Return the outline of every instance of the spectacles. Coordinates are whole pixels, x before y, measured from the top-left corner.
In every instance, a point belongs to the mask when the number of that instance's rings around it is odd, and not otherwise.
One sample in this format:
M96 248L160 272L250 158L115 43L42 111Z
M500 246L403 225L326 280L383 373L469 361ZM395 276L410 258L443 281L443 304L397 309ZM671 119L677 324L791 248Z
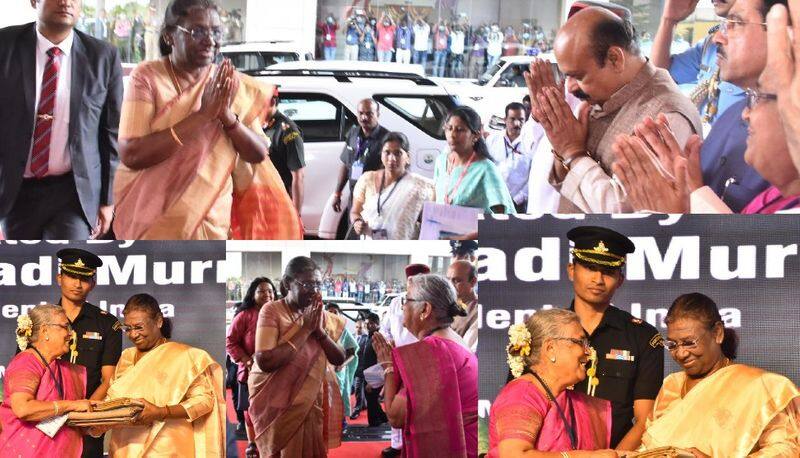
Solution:
M402 297L401 298L401 306L405 306L406 303L411 302L426 302L423 300L419 299L409 298L404 296Z
M47 324L47 326L56 326L60 327L70 333L72 333L73 329L71 325L70 324L50 323L52 324Z
M697 338L693 339L687 339L679 343L679 342L669 339L665 339L663 342L664 347L671 352L675 352L681 347L688 351L697 347L697 342L701 339Z
M307 291L313 291L320 290L322 285L323 284L319 281L315 281L306 283L296 280L296 284L303 289Z
M191 37L195 42L199 42L206 38L210 38L216 43L221 43L223 34L220 29L208 29L201 27L194 27L190 30L183 27L179 25L175 25L177 29L191 36Z
M746 96L746 108L751 110L762 101L774 101L778 99L777 95L768 93L761 93L757 90L749 88L745 90Z
M140 332L142 331L146 328L142 325L130 326L124 325L120 328L124 331L123 332L127 334L132 332L135 331Z
M719 30L723 37L728 38L729 32L735 30L737 27L747 25L747 24L760 25L764 27L768 26L766 22L751 22L733 19L724 19L720 21L720 25Z
M567 337L557 337L552 340L565 340L577 345L579 345L586 349L590 348L590 343L588 339L584 337L580 339Z

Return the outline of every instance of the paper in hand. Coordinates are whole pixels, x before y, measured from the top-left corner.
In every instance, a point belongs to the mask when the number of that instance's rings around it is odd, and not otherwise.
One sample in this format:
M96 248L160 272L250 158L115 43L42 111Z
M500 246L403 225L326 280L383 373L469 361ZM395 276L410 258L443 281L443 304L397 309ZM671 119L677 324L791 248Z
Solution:
M40 421L36 426L37 428L49 437L53 438L67 421L67 416L65 413L64 415L56 416Z

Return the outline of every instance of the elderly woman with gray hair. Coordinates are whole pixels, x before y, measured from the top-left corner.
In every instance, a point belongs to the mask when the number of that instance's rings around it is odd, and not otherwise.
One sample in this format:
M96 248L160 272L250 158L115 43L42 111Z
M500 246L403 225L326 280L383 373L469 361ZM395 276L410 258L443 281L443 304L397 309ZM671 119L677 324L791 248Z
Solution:
M576 313L567 310L554 309L538 311L523 324L515 324L509 328L510 341L507 347L507 359L510 369L509 381L500 392L492 405L489 423L489 458L520 457L617 457L616 451L608 450L611 431L611 411L609 402L580 393L566 388L593 374L595 367L585 368L593 352Z
M42 304L31 309L27 315L19 315L16 333L18 345L21 351L11 361L5 370L3 401L0 405L0 422L2 429L0 436L0 456L29 457L49 456L68 457L80 457L83 449L82 433L79 429L66 426L58 427L52 438L36 427L40 421L75 411L80 412L92 410L92 403L86 398L86 368L57 359L70 351L70 344L73 334L70 324L62 308L51 304Z
M450 457L477 457L477 443L478 360L458 334L450 328L454 316L463 316L467 313L458 305L455 289L445 277L433 274L410 276L406 297L403 302L404 326L420 340L415 343L393 348L379 332L373 336L373 345L385 375L384 396L385 410L392 426L403 429L403 457L415 457L445 456Z

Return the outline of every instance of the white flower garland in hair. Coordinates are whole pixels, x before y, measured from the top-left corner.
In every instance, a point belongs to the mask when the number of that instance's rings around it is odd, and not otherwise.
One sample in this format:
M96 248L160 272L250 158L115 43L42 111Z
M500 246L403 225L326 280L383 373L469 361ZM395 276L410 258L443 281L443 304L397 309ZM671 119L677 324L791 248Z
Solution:
M32 328L33 324L30 318L27 314L23 314L17 317L16 339L18 347L23 351L28 347L29 343L29 339L32 334Z
M525 324L520 323L509 326L509 343L507 347L507 362L514 378L521 377L525 367L525 357L530 355L531 347L530 348L531 339L531 335Z

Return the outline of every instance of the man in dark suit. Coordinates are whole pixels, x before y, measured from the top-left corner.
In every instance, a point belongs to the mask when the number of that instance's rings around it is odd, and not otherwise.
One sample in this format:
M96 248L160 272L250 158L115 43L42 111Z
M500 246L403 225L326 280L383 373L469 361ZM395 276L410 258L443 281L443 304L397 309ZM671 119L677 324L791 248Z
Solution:
M123 91L121 67L116 47L73 29L81 11L81 0L30 0L38 15L37 22L0 29L0 226L5 237L11 239L66 239L79 240L99 237L108 232L113 215L112 186L118 159L117 137Z

